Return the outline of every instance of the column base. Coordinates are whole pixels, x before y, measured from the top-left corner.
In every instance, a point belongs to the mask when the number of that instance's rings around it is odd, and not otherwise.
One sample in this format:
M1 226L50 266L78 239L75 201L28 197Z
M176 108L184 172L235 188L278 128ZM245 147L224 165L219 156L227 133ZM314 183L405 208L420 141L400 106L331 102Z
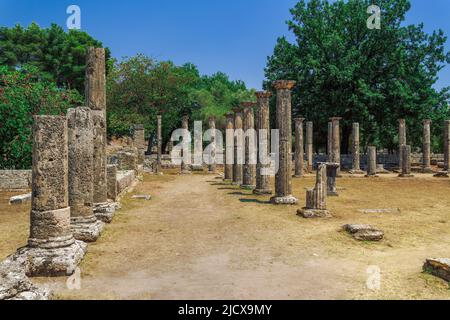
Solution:
M3 279L0 283L0 301L5 300L25 300L29 301L34 300L50 300L52 297L52 291L48 289L35 286L27 277L25 273L24 265L12 259L15 257L10 257L0 263L0 279Z
M93 215L93 219L79 218L71 218L71 228L74 238L81 241L88 242L95 242L100 236L105 224L94 216Z
M397 177L402 178L414 178L414 175L410 174L401 174Z
M46 276L54 277L59 276L69 276L73 274L87 252L87 243L76 240L70 245L65 247L53 248L50 249L38 247L30 247L30 246L19 249L16 253L14 259L21 262L24 266L26 275L31 277Z
M366 172L361 170L351 170L350 169L349 174L354 175L366 174Z
M94 204L94 213L97 219L105 223L111 223L115 214L115 211L119 209L119 204L115 202L108 202L104 203Z
M430 174L434 173L431 167L426 167L428 168L422 168L422 173L428 174L426 173Z
M337 197L339 196L338 192L331 191L327 191L327 196L333 197Z
M317 209L309 209L305 208L297 211L297 215L307 219L316 218L330 218L332 217L331 213L327 210Z
M253 189L253 194L258 195L271 195L273 193L271 189L255 189L254 191Z
M449 176L448 171L441 171L437 173L433 176L435 177L442 178L449 178Z
M379 175L374 174L376 175L369 175L367 174L366 173L365 178L379 178Z
M272 204L277 205L294 205L298 204L298 199L294 197L291 195L287 196L281 197L276 196L271 198L270 200Z

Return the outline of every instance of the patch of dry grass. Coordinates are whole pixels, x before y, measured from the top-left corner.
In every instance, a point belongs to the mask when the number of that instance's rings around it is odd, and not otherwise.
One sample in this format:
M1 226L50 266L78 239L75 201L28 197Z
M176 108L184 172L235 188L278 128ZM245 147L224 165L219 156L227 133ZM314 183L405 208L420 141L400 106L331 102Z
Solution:
M112 224L107 226L100 240L89 246L89 252L81 266L86 287L81 292L70 292L63 289L65 279L40 279L39 281L56 285L59 299L128 299L187 298L196 297L198 291L211 298L230 298L229 292L218 285L232 280L237 291L230 297L260 298L259 294L277 298L412 299L450 299L450 291L447 283L422 272L422 264L427 257L450 257L450 229L450 181L419 174L413 179L401 179L393 175L384 175L377 179L346 176L338 180L339 196L328 198L333 218L322 220L309 220L298 217L295 213L305 202L305 188L314 186L314 176L293 180L293 193L299 200L299 206L273 206L267 203L268 197L259 197L218 180L213 176L178 176L178 170L169 170L162 176L145 175L143 180L132 193L123 198L122 207ZM19 208L20 228L16 222L17 216L3 211L5 194L0 203L0 228L11 231L0 233L0 253L12 253L19 244L23 245L28 233L28 208ZM385 231L386 238L380 243L357 242L340 229L346 223L367 223ZM378 265L382 272L381 291L371 291L366 288L367 266ZM394 209L391 213L363 214L362 209ZM133 194L152 194L152 201L131 200ZM11 237L16 239L7 247L4 243ZM217 272L212 279L208 279L209 272Z
M29 232L29 219L30 203L19 205L9 205L9 201L10 197L26 193L27 192L4 192L0 191L0 260L2 260L14 252L18 248L26 245Z

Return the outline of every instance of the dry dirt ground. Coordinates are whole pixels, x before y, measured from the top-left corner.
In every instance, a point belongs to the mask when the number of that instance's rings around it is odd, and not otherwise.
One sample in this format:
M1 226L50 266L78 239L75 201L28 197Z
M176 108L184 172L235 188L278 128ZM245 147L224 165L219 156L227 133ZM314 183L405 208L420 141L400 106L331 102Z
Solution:
M341 196L329 199L329 208L335 217L325 220L306 220L295 215L296 211L305 201L305 188L314 186L314 176L293 180L294 194L300 201L300 206L273 206L267 203L268 197L258 197L222 182L211 175L178 176L173 171L161 176L147 175L131 194L124 198L123 207L97 243L90 245L89 252L81 266L81 290L67 290L66 278L34 280L39 283L54 288L59 299L450 299L449 284L421 271L425 257L450 257L450 180L440 179L419 175L414 179L400 179L393 175L372 179L345 176L337 181ZM25 244L28 233L28 206L10 207L6 204L10 194L0 193L0 259ZM345 223L369 223L385 231L386 239L379 243L358 242L339 230ZM371 265L381 269L381 288L375 291L367 289L368 269ZM363 214L360 209L396 209L389 213ZM151 194L153 198L149 201L131 199L132 194Z

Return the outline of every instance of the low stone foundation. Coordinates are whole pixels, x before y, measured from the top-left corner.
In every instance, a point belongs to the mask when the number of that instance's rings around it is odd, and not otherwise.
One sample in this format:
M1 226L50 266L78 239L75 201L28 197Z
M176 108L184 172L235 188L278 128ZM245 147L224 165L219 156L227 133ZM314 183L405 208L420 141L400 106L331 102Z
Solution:
M117 190L118 194L122 193L124 191L129 187L132 185L136 178L135 172L132 170L128 170L130 171L118 171L117 174Z
M0 263L0 300L50 300L52 297L52 293L49 289L40 288L34 285L26 275L24 267L17 261L14 261L11 257Z
M31 180L32 170L0 170L0 190L26 190L31 188Z
M53 277L60 276L69 276L73 273L84 257L87 251L87 244L81 241L75 240L71 245L62 247L52 248L33 247L29 246L18 249L16 253L9 258L17 264L16 266L28 276L32 277L43 276Z

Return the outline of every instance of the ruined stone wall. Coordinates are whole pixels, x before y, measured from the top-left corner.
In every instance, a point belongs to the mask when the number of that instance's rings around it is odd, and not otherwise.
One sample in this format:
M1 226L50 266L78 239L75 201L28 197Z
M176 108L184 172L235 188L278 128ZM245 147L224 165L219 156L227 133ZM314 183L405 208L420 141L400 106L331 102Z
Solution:
M31 184L32 170L0 170L0 189L7 190L12 190L31 189Z
M134 170L130 170L128 171L118 171L117 174L117 190L118 194L119 194L124 191L124 190L130 186L131 186L135 179L136 178Z

